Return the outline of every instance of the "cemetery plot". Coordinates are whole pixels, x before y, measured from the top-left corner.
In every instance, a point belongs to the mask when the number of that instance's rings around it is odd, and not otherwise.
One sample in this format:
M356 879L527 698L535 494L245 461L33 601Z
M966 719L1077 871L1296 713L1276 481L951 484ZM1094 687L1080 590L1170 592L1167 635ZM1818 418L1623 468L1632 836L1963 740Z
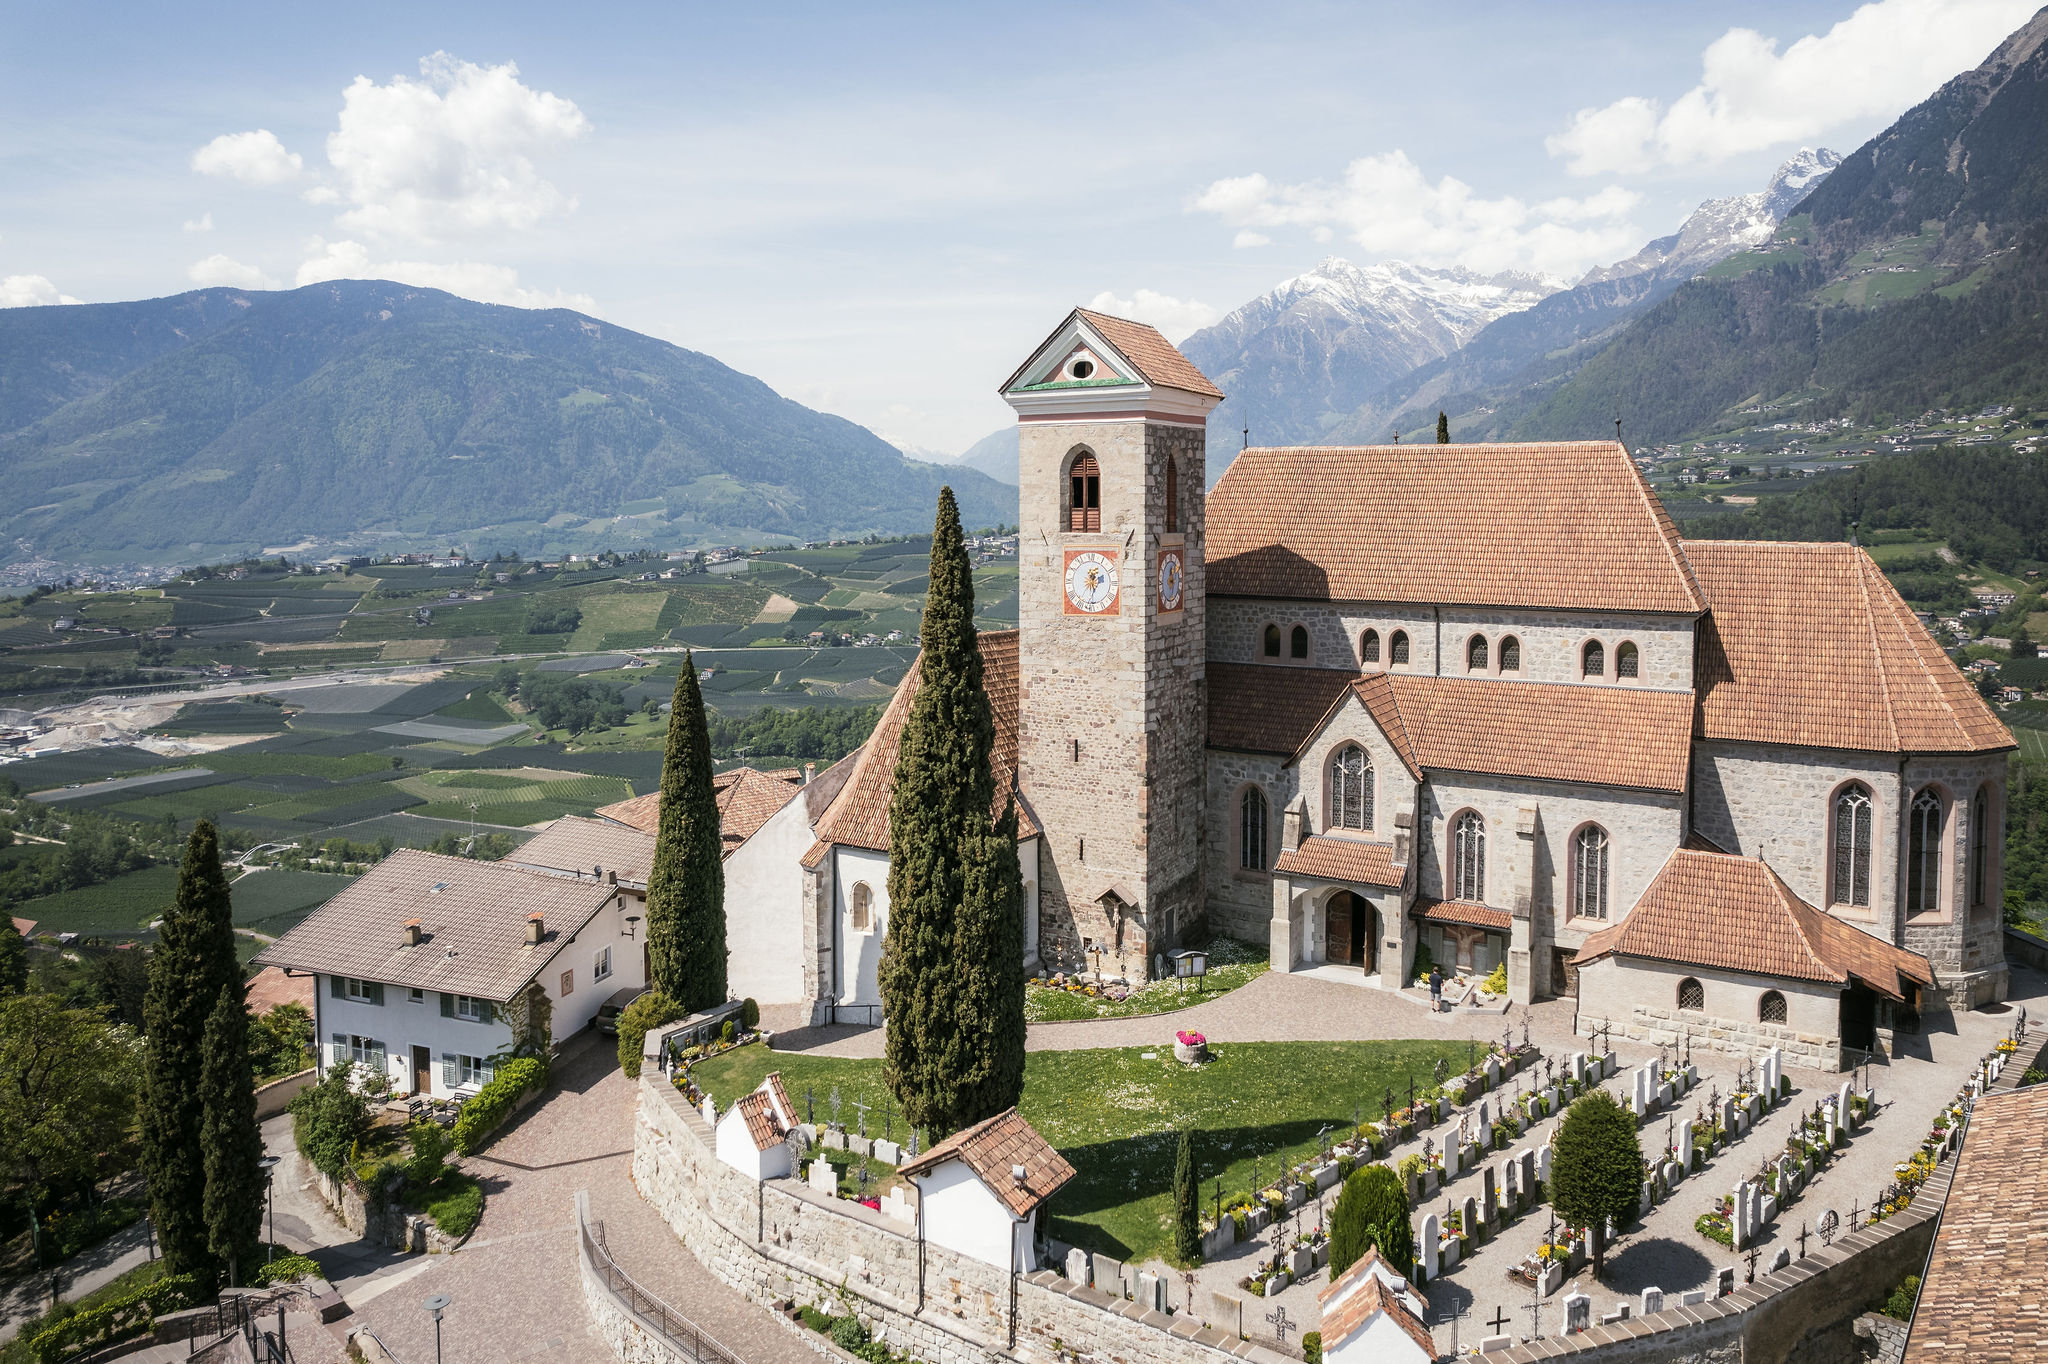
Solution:
M1207 976L1195 981L1161 980L1135 990L1107 989L1057 974L1027 983L1026 1016L1029 1022L1078 1020L1169 1012L1202 1003L1245 984L1269 970L1270 955L1265 948L1219 937L1209 947Z

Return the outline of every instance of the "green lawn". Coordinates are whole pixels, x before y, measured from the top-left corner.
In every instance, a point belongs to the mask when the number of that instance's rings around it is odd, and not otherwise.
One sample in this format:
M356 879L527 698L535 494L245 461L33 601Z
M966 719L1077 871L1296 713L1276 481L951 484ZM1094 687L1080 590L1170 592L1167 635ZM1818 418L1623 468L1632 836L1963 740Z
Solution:
M1027 989L1026 1010L1028 1021L1076 1020L1169 1012L1199 1004L1247 983L1270 968L1267 949L1220 937L1211 944L1208 976L1200 982L1189 981L1185 990L1177 980L1160 981L1136 991L1122 1001L1114 1002L1031 983Z
M1078 1175L1050 1204L1052 1231L1062 1239L1128 1260L1171 1256L1170 1199L1177 1132L1193 1127L1207 1210L1220 1176L1225 1199L1253 1188L1254 1174L1269 1184L1288 1161L1302 1160L1353 1120L1353 1114L1378 1114L1385 1089L1396 1088L1404 1102L1410 1075L1425 1093L1438 1057L1458 1072L1467 1064L1467 1043L1420 1040L1334 1043L1284 1042L1212 1046L1213 1061L1200 1068L1182 1066L1172 1059L1173 1027L1162 1019L1159 1044L1149 1061L1139 1048L1031 1053L1021 1111L1074 1165ZM769 1070L779 1070L800 1109L808 1086L814 1093L818 1121L831 1117L829 1094L839 1091L841 1119L854 1130L856 1101L869 1104L868 1132L881 1134L884 1097L880 1061L781 1054L750 1045L698 1064L693 1077L725 1107L756 1086Z

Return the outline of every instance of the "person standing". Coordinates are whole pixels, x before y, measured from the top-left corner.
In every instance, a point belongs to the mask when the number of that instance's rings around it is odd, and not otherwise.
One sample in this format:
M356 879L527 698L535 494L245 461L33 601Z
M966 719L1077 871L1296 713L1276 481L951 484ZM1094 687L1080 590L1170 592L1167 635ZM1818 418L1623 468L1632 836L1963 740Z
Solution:
M1445 979L1441 967L1433 964L1428 981L1431 997L1433 1014L1442 1012L1442 995Z

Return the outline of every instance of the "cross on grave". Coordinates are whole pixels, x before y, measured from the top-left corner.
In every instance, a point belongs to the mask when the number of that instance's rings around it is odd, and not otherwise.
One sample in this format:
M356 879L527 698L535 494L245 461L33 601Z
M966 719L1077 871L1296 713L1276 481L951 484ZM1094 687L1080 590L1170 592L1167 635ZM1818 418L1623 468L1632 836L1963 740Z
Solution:
M1450 1324L1452 1333L1450 1354L1453 1359L1461 1356L1459 1341L1460 1323L1470 1313L1470 1307L1468 1302L1454 1308L1447 1304L1436 1309L1434 1325Z
M1819 1223L1819 1233L1823 1240L1824 1246L1831 1246L1832 1238L1836 1233L1839 1223L1838 1215L1834 1210L1830 1209L1823 1214Z
M1496 1335L1501 1335L1508 1320L1508 1315L1503 1308L1497 1305L1496 1313L1491 1322Z
M857 1169L856 1180L861 1196L865 1196L871 1176L868 1164L863 1160Z
M1528 1010L1525 1005L1522 1015L1522 1045L1526 1050L1530 1045L1530 1028Z
M1513 1051L1513 1035L1512 1024L1504 1025L1502 1044L1502 1052L1504 1056Z
M864 1138L866 1137L866 1119L870 1106L856 1101L852 1105L859 1113L859 1128L858 1135Z
M1666 1149L1667 1153L1675 1155L1675 1117L1667 1116L1667 1130Z
M1532 1339L1539 1340L1543 1339L1540 1323L1540 1315L1545 1305L1540 1296L1541 1282L1540 1278L1532 1283L1532 1300L1523 1310L1530 1312L1532 1320Z
M839 1127L839 1114L841 1107L841 1097L836 1084L831 1091L828 1100L832 1113L832 1126Z
M1476 1040L1468 1040L1468 1071L1476 1070Z
M1545 1234L1545 1245L1556 1245L1557 1224L1555 1211L1553 1206L1550 1213L1548 1221L1548 1227Z
M1753 1248L1747 1253L1748 1269L1747 1283L1753 1284L1755 1276L1755 1266L1761 1256L1761 1251L1757 1248Z
M1220 1227L1221 1220L1220 1211L1221 1183L1220 1176L1215 1180L1214 1193L1214 1223Z
M912 1125L909 1135L907 1153L909 1157L914 1158L919 1152L918 1129Z
M1658 1047L1659 1053L1658 1069L1660 1077L1666 1066L1666 1061L1667 1043L1660 1042Z
M1411 1072L1407 1077L1409 1103L1408 1105L1412 1116L1415 1104L1416 1086Z
M1425 1168L1427 1168L1434 1153L1435 1145L1433 1136L1425 1135L1422 1152Z
M1275 1307L1274 1311L1265 1315L1265 1319L1273 1328L1276 1337L1283 1345L1286 1341L1286 1333L1297 1325L1288 1317L1284 1304Z
M1799 1258L1805 1258L1806 1252L1806 1245L1809 1233L1803 1217L1801 1230L1798 1235L1799 1249Z
M807 1124L815 1125L815 1097L813 1088L807 1085L805 1090L806 1108L806 1120Z
M1186 1309L1190 1316L1194 1315L1195 1307L1195 1290L1197 1277L1192 1271L1184 1271L1182 1275L1186 1291Z

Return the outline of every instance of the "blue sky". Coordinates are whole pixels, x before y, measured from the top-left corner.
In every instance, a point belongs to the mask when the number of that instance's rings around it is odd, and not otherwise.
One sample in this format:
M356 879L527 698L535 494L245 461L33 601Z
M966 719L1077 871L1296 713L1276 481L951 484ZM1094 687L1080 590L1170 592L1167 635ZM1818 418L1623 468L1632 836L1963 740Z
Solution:
M1671 230L1701 198L1755 189L1800 144L1852 149L2028 18L2027 0L1880 0L1863 5L1767 4L829 6L359 5L340 12L301 6L0 5L0 304L147 298L214 283L276 288L341 276L396 277L502 303L566 305L709 353L794 397L918 447L954 452L1008 419L992 389L1071 305L1084 302L1139 315L1178 337L1328 255L1574 275Z

